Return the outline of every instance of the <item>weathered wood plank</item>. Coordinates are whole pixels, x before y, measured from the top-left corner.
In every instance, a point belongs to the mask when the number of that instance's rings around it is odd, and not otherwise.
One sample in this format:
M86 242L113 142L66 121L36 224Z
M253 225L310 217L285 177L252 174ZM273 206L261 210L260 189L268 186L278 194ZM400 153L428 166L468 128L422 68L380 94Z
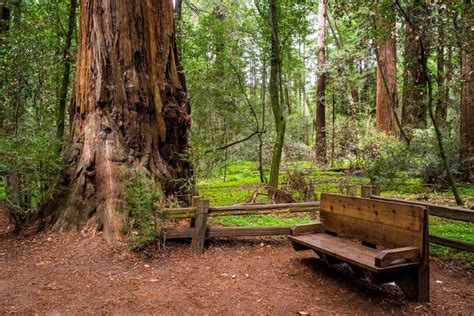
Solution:
M415 201L384 197L379 196L371 195L371 198L374 199L392 202L402 203L415 205L424 206L428 208L429 215L451 219L455 220L459 220L469 222L474 222L474 210L464 208L443 206L434 204Z
M323 193L321 199L321 216L323 211L363 220L401 228L420 232L422 229L422 207L404 204L392 203L370 199L352 197L341 195Z
M290 234L291 227L287 226L271 226L263 227L210 227L207 232L207 237L228 237L251 236L257 236L280 235L286 235Z
M286 235L290 234L291 228L290 226L267 226L263 227L207 227L205 238L222 237L229 237L252 236ZM165 239L171 239L192 238L194 234L194 228L184 228L165 228Z
M194 233L194 228L182 227L179 227L175 228L165 228L164 231L164 236L166 240L171 239L173 239L192 238Z
M423 242L422 233L394 226L389 226L381 223L373 222L362 219L321 211L321 220L324 224L326 231L334 232L342 236L363 240L373 244L382 245L391 248L395 248L407 246L415 246L421 248Z
M324 224L322 223L310 223L312 224L308 224L294 225L291 229L291 234L292 236L296 236L301 235L307 233L312 233L316 232L321 233L319 232L324 232Z
M189 207L185 208L165 208L157 212L165 219L176 219L189 218L193 218L195 217L196 207Z
M379 252L378 250L363 246L351 240L332 236L322 233L318 234L313 234L297 236L289 236L290 241L304 245L305 246L341 260L363 268L376 273L387 271L391 271L416 267L418 263L404 263L383 268L375 266L375 257Z
M471 252L474 252L474 243L470 243L457 240L449 238L442 237L434 235L429 235L429 241L436 244L445 246L453 248L460 250Z
M389 249L383 250L378 253L375 258L375 265L378 267L386 267L391 265L394 261L404 259L408 260L412 262L419 262L420 259L421 249L414 247L403 247L401 248Z
M313 202L292 203L270 204L263 204L257 205L247 204L227 206L217 206L209 208L209 214L211 217L213 213L216 213L228 215L235 211L247 211L270 210L274 210L287 209L291 212L303 211L310 211L319 209L320 203L318 200Z

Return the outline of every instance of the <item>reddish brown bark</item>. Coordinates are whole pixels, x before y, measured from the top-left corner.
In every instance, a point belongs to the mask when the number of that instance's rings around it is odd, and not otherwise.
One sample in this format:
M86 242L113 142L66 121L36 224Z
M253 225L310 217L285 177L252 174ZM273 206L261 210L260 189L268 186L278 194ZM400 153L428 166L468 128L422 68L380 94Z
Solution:
M466 9L463 13L462 20L462 31L460 43L461 47L460 51L461 57L461 82L462 86L461 91L460 122L460 159L462 163L464 173L469 177L472 178L474 174L474 59L474 49L473 45L474 39L472 28L474 26L473 19L474 9L469 5L469 1L464 1L466 5Z
M379 7L377 14L377 26L379 33L376 42L378 53L378 63L376 79L376 130L394 134L396 129L396 123L394 115L395 101L397 92L396 77L396 40L394 36L395 24L395 14L387 8Z
M175 180L188 178L191 173L191 166L183 157L188 148L187 136L190 123L190 112L183 73L180 71L175 41L173 7L172 0L161 1L155 0L81 0L80 32L74 95L71 107L71 123L70 144L64 154L64 159L68 166L61 175L61 186L67 188L45 210L55 209L55 227L60 229L72 226L82 226L87 222L104 231L109 240L116 237L123 222L117 213L124 208L125 182L133 172L143 171L160 183L164 193L169 194L177 192L182 182Z

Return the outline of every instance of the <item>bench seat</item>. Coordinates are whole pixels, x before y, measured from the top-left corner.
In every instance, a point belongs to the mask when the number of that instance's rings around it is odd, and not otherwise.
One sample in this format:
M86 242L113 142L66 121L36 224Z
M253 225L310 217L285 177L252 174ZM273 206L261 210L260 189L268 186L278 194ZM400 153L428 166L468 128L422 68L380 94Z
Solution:
M389 272L413 268L418 266L420 262L407 262L391 265L387 267L380 267L376 266L375 259L380 250L364 246L357 242L346 238L335 237L331 235L323 233L314 233L298 236L287 236L293 242L308 248L343 261L360 267L375 273Z

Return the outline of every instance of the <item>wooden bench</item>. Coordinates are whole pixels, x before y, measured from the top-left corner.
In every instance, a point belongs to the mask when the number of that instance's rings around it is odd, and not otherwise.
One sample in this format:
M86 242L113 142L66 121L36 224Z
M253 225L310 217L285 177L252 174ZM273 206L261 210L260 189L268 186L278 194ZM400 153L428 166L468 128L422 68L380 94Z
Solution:
M294 226L289 237L295 250L314 250L321 260L329 264L346 263L357 273L368 272L374 282L379 283L395 282L409 297L420 302L429 302L429 262L428 239L428 214L425 207L339 195L323 193L321 197L320 217L321 223Z

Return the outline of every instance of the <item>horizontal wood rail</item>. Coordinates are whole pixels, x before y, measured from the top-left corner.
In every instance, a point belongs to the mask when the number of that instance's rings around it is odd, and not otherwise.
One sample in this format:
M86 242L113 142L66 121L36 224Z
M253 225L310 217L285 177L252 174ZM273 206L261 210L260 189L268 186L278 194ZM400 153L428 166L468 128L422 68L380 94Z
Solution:
M209 207L209 215L212 216L235 215L241 215L258 213L263 214L267 211L267 214L289 212L289 213L302 212L314 211L319 209L320 204L319 200L314 202L292 203L270 204L260 204L254 205L254 204L225 206Z
M228 206L223 206L209 207L208 216L246 215L265 214L276 214L289 213L308 212L318 210L320 205L319 201L314 202L294 203L268 204L247 204ZM190 207L186 208L165 208L160 211L163 218L168 219L172 219L195 218L196 207Z
M440 217L456 220L464 221L474 223L474 210L466 209L465 208L451 207L422 202L393 198L383 197L375 195L371 195L370 198L387 201L402 203L407 203L415 205L426 206L430 215Z
M261 226L257 227L208 227L206 230L205 238L222 237L229 237L252 236L286 235L290 234L291 226L270 226L264 227ZM165 228L165 239L170 239L193 238L194 228L189 228L186 227L182 228Z
M429 241L436 244L453 248L464 251L473 252L474 252L474 243L465 242L449 238L437 236L435 235L429 235Z

